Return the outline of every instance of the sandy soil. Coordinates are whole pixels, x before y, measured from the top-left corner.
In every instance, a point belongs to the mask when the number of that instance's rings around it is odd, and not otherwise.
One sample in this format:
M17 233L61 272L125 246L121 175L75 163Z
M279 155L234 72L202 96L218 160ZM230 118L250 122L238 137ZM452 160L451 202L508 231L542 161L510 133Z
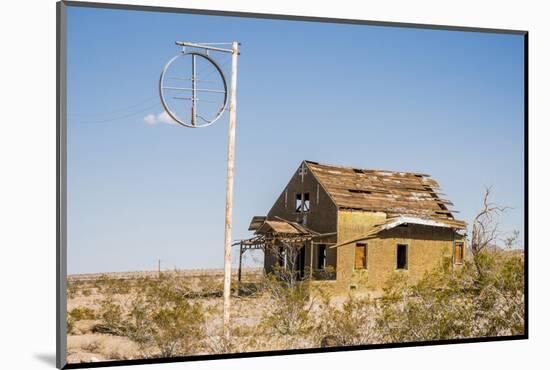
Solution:
M157 279L158 272L150 271L117 273L72 275L68 277L68 294L67 311L87 309L96 317L73 320L73 324L67 336L67 359L69 363L90 362L143 358L147 355L139 351L139 346L126 337L109 334L98 333L96 327L103 322L98 316L101 306L101 302L105 300L105 288L100 288L105 281L114 281L123 293L112 294L114 302L127 309L131 302L135 288L125 292L126 288L134 285L142 278ZM221 295L222 291L223 271L219 270L181 270L168 272L175 274L196 290L212 289L211 296L194 298L194 302L199 302L206 308L210 308L206 322L205 333L214 343L219 336L222 328L221 314L223 305ZM233 325L245 331L244 336L246 336L246 328L253 328L260 322L262 307L267 303L261 296L239 297L233 296L231 313ZM243 269L243 286L257 282L261 275L261 269ZM256 350L269 349L270 344L266 343ZM236 270L234 280L236 282Z

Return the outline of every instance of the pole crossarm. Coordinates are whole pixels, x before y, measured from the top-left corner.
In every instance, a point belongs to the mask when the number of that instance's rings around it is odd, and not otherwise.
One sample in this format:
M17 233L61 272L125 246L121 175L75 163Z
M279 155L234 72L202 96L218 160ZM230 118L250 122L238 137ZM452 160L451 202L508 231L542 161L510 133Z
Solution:
M213 46L211 45L215 45L214 43L208 44L210 43L206 43L202 44L190 42L182 41L176 41L176 45L184 47L200 48L200 49L216 51L221 52L230 53L239 52L232 48L230 49ZM226 44L224 43L219 43L222 44Z

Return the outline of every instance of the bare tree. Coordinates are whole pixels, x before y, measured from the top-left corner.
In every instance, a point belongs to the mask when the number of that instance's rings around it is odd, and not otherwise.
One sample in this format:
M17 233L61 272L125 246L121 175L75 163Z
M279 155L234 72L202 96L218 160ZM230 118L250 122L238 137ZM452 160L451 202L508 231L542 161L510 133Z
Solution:
M495 245L501 234L497 217L511 207L503 206L490 202L490 197L492 189L491 187L486 187L484 193L482 209L476 214L472 223L472 227L470 247L473 257L475 266L479 276L483 277L483 269L480 258L483 252L487 251L488 247Z
M302 277L298 266L300 253L304 245L281 241L279 243L266 245L264 253L272 255L279 263L279 265L275 265L272 272L276 277L290 287L295 287ZM308 275L304 270L304 275Z

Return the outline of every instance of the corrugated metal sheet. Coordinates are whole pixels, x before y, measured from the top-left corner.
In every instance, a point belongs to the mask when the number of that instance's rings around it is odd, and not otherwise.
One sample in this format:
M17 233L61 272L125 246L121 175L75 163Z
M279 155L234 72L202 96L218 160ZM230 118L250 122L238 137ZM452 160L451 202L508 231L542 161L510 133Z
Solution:
M353 239L342 242L331 247L334 248L360 241L376 236L379 233L385 230L389 230L399 226L407 224L431 226L434 227L442 227L452 229L460 233L465 231L466 227L466 223L462 221L438 218L424 218L409 216L400 216L387 219L385 222L375 225L365 234Z

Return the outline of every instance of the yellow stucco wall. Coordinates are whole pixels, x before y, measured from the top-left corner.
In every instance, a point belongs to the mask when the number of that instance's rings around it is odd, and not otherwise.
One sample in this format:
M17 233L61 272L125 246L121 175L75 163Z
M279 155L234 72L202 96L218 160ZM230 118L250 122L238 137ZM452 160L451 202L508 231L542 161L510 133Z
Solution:
M385 282L395 272L407 274L413 281L422 277L425 272L434 268L443 261L443 256L452 257L453 240L460 240L460 236L450 229L417 225L410 225L406 227L399 227L382 232L374 238L361 241L368 244L368 264L366 270L355 270L355 243L339 247L337 253L337 290L346 294L351 291L376 293L380 292ZM370 213L354 211L339 211L338 218L338 244L364 235L372 225L384 221L386 216L382 213ZM397 244L406 244L408 248L408 270L397 270Z

